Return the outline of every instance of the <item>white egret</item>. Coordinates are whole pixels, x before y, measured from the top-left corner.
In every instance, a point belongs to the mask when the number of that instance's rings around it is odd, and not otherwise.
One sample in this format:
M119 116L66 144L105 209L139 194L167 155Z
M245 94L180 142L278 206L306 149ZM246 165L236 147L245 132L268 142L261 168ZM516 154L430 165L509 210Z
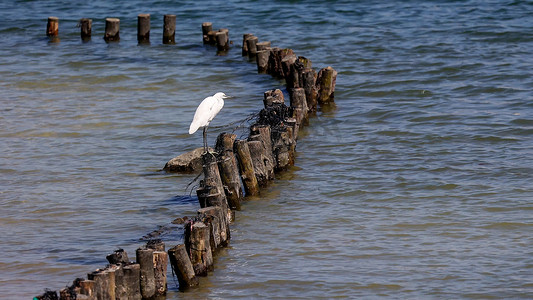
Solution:
M189 130L189 134L194 134L199 128L203 128L204 149L207 153L208 149L207 138L207 128L210 123L213 119L223 107L224 103L224 99L230 97L221 92L219 92L214 95L206 98L202 101L196 110L195 114L190 126Z

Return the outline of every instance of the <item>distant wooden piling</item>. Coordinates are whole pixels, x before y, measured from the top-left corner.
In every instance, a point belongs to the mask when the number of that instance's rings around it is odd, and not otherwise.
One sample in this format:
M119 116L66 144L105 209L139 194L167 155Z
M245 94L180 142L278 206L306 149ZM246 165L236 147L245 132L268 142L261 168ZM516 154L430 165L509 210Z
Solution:
M50 16L52 17L48 17L46 35L49 37L54 37L58 36L59 23L59 19L58 17L54 17Z
M324 104L334 102L334 92L336 83L337 71L330 66L327 67L320 70L317 76L316 82L316 86L318 91L317 102L320 104Z
M215 35L215 36L217 48L218 51L225 51L229 50L229 30L224 28L225 29L219 29L218 33L217 31Z
M90 40L92 35L92 19L85 18L81 18L79 22L80 30L80 36L83 42L86 42Z
M176 15L171 14L167 14L165 15L164 15L163 36L163 44L175 44L175 39L176 19Z
M139 14L138 17L137 35L137 39L139 44L149 44L150 42L150 14Z
M237 140L234 144L235 155L237 155L242 178L246 194L246 195L250 196L259 195L259 187L257 179L255 173L249 148L247 142L244 140Z
M105 32L104 39L107 42L118 42L120 39L119 28L120 30L120 20L117 18L106 18Z
M202 23L203 44L208 44L212 43L212 42L209 37L209 31L210 33L213 29L212 28L212 23L210 22L204 22L205 23Z
M246 41L247 45L247 53L249 58L255 58L257 53L257 47L256 45L258 41L258 38L254 36L251 36L253 37L249 37Z
M244 34L243 35L242 52L242 56L246 56L248 55L248 51L247 40L248 39L254 36L250 33L246 33Z
M199 283L198 279L195 274L194 269L184 244L180 244L168 250L169 260L170 258L171 265L178 279L179 285L179 289L182 291L190 287L197 286Z

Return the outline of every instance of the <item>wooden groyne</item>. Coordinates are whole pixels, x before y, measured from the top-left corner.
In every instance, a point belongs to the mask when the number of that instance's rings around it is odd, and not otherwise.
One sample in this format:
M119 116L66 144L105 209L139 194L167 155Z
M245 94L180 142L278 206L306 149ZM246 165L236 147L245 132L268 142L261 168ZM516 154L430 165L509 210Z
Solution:
M285 80L289 97L288 106L283 92L279 89L265 91L262 99L263 107L248 130L248 137L240 139L233 133L222 133L217 137L214 150L200 154L203 176L196 191L200 207L195 216L186 216L172 221L183 225L183 243L174 246L166 251L164 242L154 238L136 250L135 260L131 260L123 249L117 250L107 256L108 265L87 274L87 278L76 278L71 285L57 292L49 290L33 299L164 299L167 292L167 268L169 263L182 291L199 284L198 277L207 276L213 269L214 256L220 249L229 245L231 237L230 225L246 196L259 196L263 188L275 179L276 175L294 165L296 146L300 129L306 125L318 106L333 102L337 72L329 66L316 72L308 58L296 55L292 49L272 47L270 41L261 41L251 33L243 34L242 54L257 64L258 73L266 73ZM213 30L211 22L202 23L203 43L212 45L219 51L230 50L229 29ZM165 15L163 43L174 43L175 15ZM139 15L139 29L138 42L149 43L149 16ZM119 41L119 20L107 19L110 23L106 33L110 40ZM86 38L91 36L91 23L89 19L82 19L82 38L84 31ZM57 32L56 19L52 19L49 32ZM168 172L174 169L169 163L164 167ZM188 164L194 159L190 156Z

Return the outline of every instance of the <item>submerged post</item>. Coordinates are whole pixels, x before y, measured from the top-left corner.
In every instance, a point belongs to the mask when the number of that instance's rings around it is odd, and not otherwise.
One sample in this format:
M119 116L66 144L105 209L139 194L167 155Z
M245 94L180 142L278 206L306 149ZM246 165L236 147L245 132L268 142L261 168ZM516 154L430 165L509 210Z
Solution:
M176 19L176 15L168 14L164 16L163 39L163 44L175 44L175 37Z
M85 18L81 18L79 22L80 30L80 34L82 41L86 42L90 40L91 39L92 31L92 19Z
M150 42L150 14L139 14L138 17L138 28L137 26L138 32L137 37L139 45L140 44L149 44Z
M179 285L179 290L183 291L184 290L189 287L196 286L199 284L198 278L196 277L193 266L189 257L187 253L185 245L181 244L168 250L169 260L170 258L171 265L178 279Z
M46 34L48 37L54 37L58 36L58 29L59 23L58 25L59 20L58 17L48 17L47 25L47 29Z
M203 43L205 44L207 44L211 43L210 39L209 38L209 32L213 31L212 30L212 23L210 22L205 22L203 23L202 24Z
M118 42L120 39L119 33L120 21L118 18L106 18L105 32L104 39L107 42Z

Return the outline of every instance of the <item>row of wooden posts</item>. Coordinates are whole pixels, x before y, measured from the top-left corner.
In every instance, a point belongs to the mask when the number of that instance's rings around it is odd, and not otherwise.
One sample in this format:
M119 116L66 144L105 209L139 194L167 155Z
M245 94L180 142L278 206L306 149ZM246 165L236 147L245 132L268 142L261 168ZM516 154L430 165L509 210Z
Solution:
M138 14L137 39L140 44L150 44L150 14ZM163 33L162 44L175 44L176 15L166 14L163 19ZM106 42L116 42L120 41L120 18L105 18L105 32L103 37ZM46 35L51 38L51 41L55 42L59 41L59 17L49 17L47 23ZM86 42L91 40L92 34L92 19L87 18L83 18L79 20L80 34L82 41Z
M202 24L204 40L204 44L215 44L220 51L228 51L230 43L228 29L221 29L217 31L212 31L212 22L206 22ZM150 14L139 14L137 26L137 39L139 44L150 44ZM165 14L163 20L163 33L162 44L175 44L176 15L170 14ZM120 18L105 18L105 30L103 38L107 42L116 42L120 41ZM59 18L50 16L47 22L46 34L52 42L59 42ZM92 19L87 18L83 18L79 20L80 34L82 41L86 42L91 40L92 36Z
M294 164L296 144L300 128L307 124L309 116L320 105L334 101L335 84L337 72L331 67L323 68L317 73L312 69L310 60L301 56L296 56L292 50L271 47L269 42L258 42L258 38L244 33L242 54L256 59L258 70L286 80L290 103L286 105L284 93L278 89L266 91L263 96L263 107L249 130L249 136L245 139L237 139L236 134L222 133L217 137L214 152L202 153L203 173L204 177L200 182L197 192L200 208L196 216L179 218L184 228L184 241L165 252L165 244L159 240L153 240L136 250L136 262L130 261L125 251L121 249L107 256L108 266L88 274L87 279L75 279L72 285L61 290L58 297L57 292L49 291L35 299L164 299L167 291L167 266L169 262L182 290L199 285L198 276L207 276L213 269L213 256L219 249L228 245L231 237L230 225L245 196L256 195L274 179L276 175ZM228 34L226 30L213 31L210 23L203 23L204 42L216 44L219 36ZM265 67L260 67L259 60L267 62Z

